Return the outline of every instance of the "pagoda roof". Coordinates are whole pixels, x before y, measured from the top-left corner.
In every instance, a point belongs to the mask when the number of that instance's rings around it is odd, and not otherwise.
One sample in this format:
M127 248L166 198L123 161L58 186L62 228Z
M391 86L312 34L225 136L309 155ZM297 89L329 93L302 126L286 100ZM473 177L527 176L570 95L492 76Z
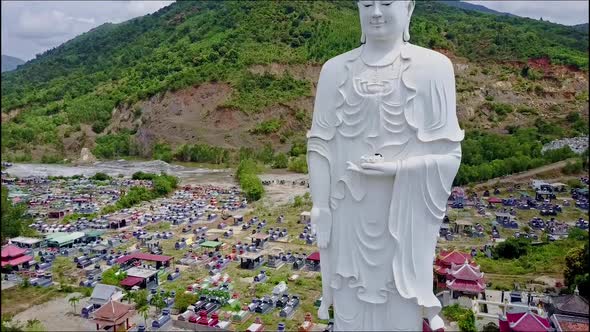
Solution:
M111 300L92 313L92 317L97 324L104 326L108 326L117 325L123 322L127 318L132 315L134 311L132 305L128 305L123 303Z
M8 258L22 256L26 251L27 250L23 249L11 244L9 244L1 249L1 258Z
M573 315L578 316L583 316L588 317L589 305L587 300L581 296L577 294L567 295L559 296L552 298L553 305L560 313Z
M451 268L447 272L456 279L465 280L478 281L483 278L484 273L480 272L479 266L474 266L467 263L460 265L452 263Z
M529 312L523 312L519 313L507 313L506 317L510 327L513 332L546 332L552 330L549 320L536 314Z
M448 288L454 291L460 291L472 293L480 293L484 291L486 286L479 281L463 280L458 279L454 279L446 282L447 288Z
M447 267L435 265L434 268L435 272L440 275L446 275L448 271L448 269Z
M27 255L23 255L23 256L18 257L1 261L1 266L3 267L7 265L16 266L17 266L26 262L28 262L35 259L31 256Z
M471 254L467 253L459 252L454 250L452 251L441 251L441 252L438 256L438 260L448 265L450 265L453 263L458 264L462 264L466 261L470 263L472 260Z

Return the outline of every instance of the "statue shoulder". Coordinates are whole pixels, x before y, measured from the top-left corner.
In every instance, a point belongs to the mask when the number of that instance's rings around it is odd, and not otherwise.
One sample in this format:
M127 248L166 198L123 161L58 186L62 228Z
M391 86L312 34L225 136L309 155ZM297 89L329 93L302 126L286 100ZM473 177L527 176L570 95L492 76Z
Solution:
M325 62L321 69L320 76L320 81L323 77L326 80L337 79L344 76L346 73L345 67L347 63L357 58L360 54L360 48L357 48L350 51L343 53L332 58Z
M435 51L412 44L408 44L404 50L404 56L410 58L412 63L411 67L414 72L422 78L422 76L430 80L443 80L454 79L454 69L451 60L443 54Z

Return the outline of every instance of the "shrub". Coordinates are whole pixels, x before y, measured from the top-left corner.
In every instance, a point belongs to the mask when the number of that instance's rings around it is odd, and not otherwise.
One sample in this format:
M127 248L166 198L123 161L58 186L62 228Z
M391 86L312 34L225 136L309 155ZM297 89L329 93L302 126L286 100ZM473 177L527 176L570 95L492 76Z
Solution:
M307 150L307 141L304 139L296 139L292 144L291 148L289 152L289 156L296 157L303 154L306 154Z
M273 166L273 168L282 169L287 168L289 163L289 160L286 154L284 153L279 153L275 156Z
M241 176L240 183L246 197L250 201L256 201L263 197L264 190L261 181L256 174L248 173Z
M153 159L160 160L165 162L169 162L171 161L173 156L172 151L172 150L168 144L164 143L158 143L154 145L153 154Z
M97 172L94 176L91 177L91 179L99 181L104 181L111 180L111 177L105 173L101 172Z
M260 135L261 134L266 135L277 132L279 131L282 125L282 121L279 119L272 119L270 120L264 121L255 126L256 127L251 130L251 133Z
M261 181L257 175L258 169L256 162L250 159L246 159L241 161L236 172L236 176L244 193L246 197L249 201L256 201L263 197L264 192L264 188Z
M509 113L513 112L513 110L512 106L508 104L500 103L486 102L484 105L489 109L493 111L500 116L503 116Z
M569 123L573 123L581 119L580 113L576 112L569 112L565 118Z
M303 173L307 174L308 172L307 160L305 155L299 155L301 156L293 157L289 162L288 169L291 171L299 173Z
M571 188L582 188L583 186L582 182L578 179L569 179L571 180L567 180L567 185Z
M583 168L582 160L578 160L574 162L567 161L566 167L565 165L562 170L564 174L569 174L567 175L576 174L582 172Z
M476 332L477 330L475 324L475 316L473 311L461 307L457 304L453 304L455 305L444 307L442 310L443 315L450 321L456 321L459 327L462 332Z
M530 246L530 241L525 239L520 239L510 238L505 241L498 244L493 250L494 258L498 258L515 259L520 257L526 255Z
M145 173L141 171L140 171L133 173L132 178L134 180L153 180L156 176L156 174L150 173Z

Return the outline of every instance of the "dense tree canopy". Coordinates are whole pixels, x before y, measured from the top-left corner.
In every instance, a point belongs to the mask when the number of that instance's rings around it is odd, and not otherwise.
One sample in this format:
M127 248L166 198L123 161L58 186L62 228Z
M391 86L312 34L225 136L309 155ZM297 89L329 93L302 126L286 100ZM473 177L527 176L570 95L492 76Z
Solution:
M8 191L6 187L2 186L1 189L1 226L0 231L2 244L6 240L21 235L28 230L28 222L29 220L26 216L27 208L26 204L13 204L8 195Z
M247 69L254 64L282 63L286 64L309 63L322 63L331 57L358 46L360 31L355 1L345 1L179 1L155 13L119 24L104 24L38 56L16 70L2 75L2 112L19 109L19 114L12 121L2 122L2 150L25 149L36 144L61 145L57 129L65 125L74 128L81 123L91 124L94 133L102 133L109 124L113 107L131 104L162 92L210 81L222 81L232 84L234 93L226 105L253 113L267 106L309 94L311 85L288 75L254 74ZM458 9L433 1L420 1L416 8L411 29L412 42L425 47L445 49L473 60L525 60L532 57L549 57L551 61L588 69L588 33L574 28L530 19L486 14ZM125 135L111 134L100 138L95 153L102 158L113 158L134 152ZM260 127L262 131L273 131L278 123L268 123ZM158 157L171 159L170 151L164 151Z

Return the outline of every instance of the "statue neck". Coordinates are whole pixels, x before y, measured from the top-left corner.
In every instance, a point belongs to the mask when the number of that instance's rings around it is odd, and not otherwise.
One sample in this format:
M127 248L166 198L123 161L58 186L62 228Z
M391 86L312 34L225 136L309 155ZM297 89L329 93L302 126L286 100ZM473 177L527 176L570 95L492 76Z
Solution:
M361 57L364 63L370 66L384 66L393 63L400 53L404 44L403 39L399 38L394 40L375 40L367 39L365 44L362 46Z

